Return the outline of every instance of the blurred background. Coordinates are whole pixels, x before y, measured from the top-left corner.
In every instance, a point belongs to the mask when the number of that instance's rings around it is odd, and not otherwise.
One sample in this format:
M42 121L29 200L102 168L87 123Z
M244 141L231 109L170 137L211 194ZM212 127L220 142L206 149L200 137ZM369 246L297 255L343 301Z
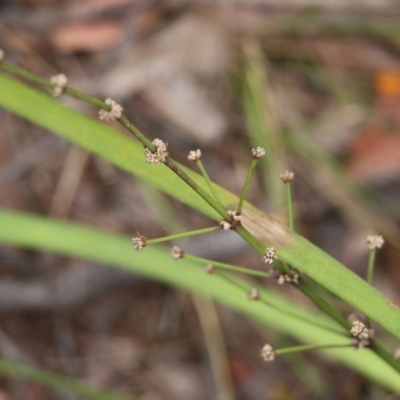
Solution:
M378 256L374 285L396 304L400 304L399 231L400 207L400 3L389 0L296 0L189 0L17 0L0 2L0 44L8 61L46 78L60 72L67 74L70 86L100 98L112 97L122 104L128 118L150 138L159 138L169 143L170 155L187 166L187 152L200 147L207 170L217 183L238 194L251 161L251 147L262 146L268 151L250 187L247 199L284 222L284 186L278 176L287 168L295 172L294 203L298 231L360 275L365 276L368 255L364 237L372 232L383 235L387 243ZM0 246L0 353L3 358L50 370L147 400L372 399L396 399L350 370L316 353L280 357L272 364L264 364L258 353L266 341L282 346L293 344L291 339L260 327L241 316L189 294L117 269L63 257ZM73 220L116 232L153 237L209 226L209 220L104 161L0 109L0 206ZM235 235L209 235L184 243L185 250L201 256L248 267L258 267L260 257ZM73 400L74 396L15 379L0 377L0 400ZM207 337L223 335L223 346L216 349L226 361L225 374L216 374ZM63 96L59 101L95 118L96 108ZM309 305L297 291L267 283L295 301ZM353 310L337 303L344 315Z

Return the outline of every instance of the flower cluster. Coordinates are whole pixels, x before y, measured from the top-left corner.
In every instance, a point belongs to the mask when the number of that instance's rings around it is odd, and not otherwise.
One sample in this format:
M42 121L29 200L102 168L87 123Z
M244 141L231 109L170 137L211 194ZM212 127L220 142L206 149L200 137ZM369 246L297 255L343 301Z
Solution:
M106 98L108 99L105 99L105 103L109 106L110 106L110 110L109 111L102 109L99 112L99 119L103 121L113 121L113 120L121 118L123 109L123 107L117 103L117 102L110 98Z
M261 147L258 147L254 149L253 147L252 152L253 159L255 159L257 160L261 158L265 155L265 149Z
M251 300L259 300L260 296L259 290L257 288L253 287L252 287L248 295L248 299Z
M273 361L275 358L275 351L271 345L267 343L268 344L265 344L261 350L260 354L263 359L268 362Z
M290 182L292 181L294 177L294 173L287 170L281 174L280 177L280 178L285 184Z
M177 246L173 246L173 248L171 250L171 255L174 260L176 260L184 257L184 251Z
M367 235L366 241L369 249L372 250L379 249L383 246L384 242L384 240L382 236L378 235L369 235L368 237Z
M278 274L277 279L278 284L282 285L285 283L291 283L298 284L299 282L300 275L299 272L295 269L291 269L289 273L283 274L282 273Z
M197 149L197 150L190 151L188 156L188 160L194 162L200 160L202 154L200 150L201 149Z
M156 150L154 153L148 149L145 149L145 158L146 162L156 164L160 164L165 162L167 158L169 153L168 154L167 148L168 144L159 139L155 139L151 142L156 146Z
M352 322L352 327L350 331L352 335L356 340L355 346L359 349L366 347L370 345L370 340L372 336L373 332L372 330L367 328L361 321L357 320L356 320Z
M63 94L68 83L68 78L63 74L59 74L52 77L51 78L51 82L55 85L52 89L52 96L56 98L61 96Z
M133 246L134 247L136 251L142 251L144 247L145 247L147 243L146 242L146 238L139 236L140 237L136 237L132 238L132 242Z
M231 216L233 220L237 222L241 220L241 215L235 210L229 210L227 211L230 216Z
M268 248L266 248L265 254L261 260L268 264L272 264L274 260L278 260L278 256L276 250L272 247Z

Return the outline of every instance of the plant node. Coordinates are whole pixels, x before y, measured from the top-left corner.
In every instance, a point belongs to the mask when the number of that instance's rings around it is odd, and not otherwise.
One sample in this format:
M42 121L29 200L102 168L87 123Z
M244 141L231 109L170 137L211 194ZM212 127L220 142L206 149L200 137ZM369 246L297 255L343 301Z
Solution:
M149 149L145 149L145 158L146 162L151 163L157 164L164 163L166 160L169 154L167 150L168 143L164 143L161 139L155 139L151 142L156 146L156 150L153 154Z
M123 109L123 107L117 103L117 102L110 98L106 98L108 99L105 99L105 103L110 107L109 111L102 109L99 112L99 119L103 121L113 121L113 120L121 118Z

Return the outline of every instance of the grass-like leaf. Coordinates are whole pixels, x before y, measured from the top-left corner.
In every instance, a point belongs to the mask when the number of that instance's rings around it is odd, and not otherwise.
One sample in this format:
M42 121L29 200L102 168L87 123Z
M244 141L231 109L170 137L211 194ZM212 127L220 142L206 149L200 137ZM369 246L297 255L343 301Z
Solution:
M142 147L132 139L98 122L60 104L49 96L26 86L0 73L0 105L14 113L102 157L117 166L143 179L172 196L177 198L201 212L217 220L219 219L216 212L192 190L163 165L149 165L144 160ZM286 233L292 237L290 246L277 246L280 257L294 266L381 325L395 336L400 339L400 310L377 291L337 261L298 235ZM276 233L275 224L269 224L260 213L260 229L268 240ZM237 203L237 197L221 188L217 188L224 203L232 205ZM204 179L194 172L189 171L190 176L198 182L204 185ZM267 240L265 246L270 244Z
M102 400L137 400L136 397L114 393L108 390L94 387L74 379L50 372L13 362L0 359L0 374L30 381L36 382L44 386L64 391L64 390L79 396L83 396L85 399Z
M159 281L210 297L241 313L248 315L260 323L280 332L285 332L300 341L308 343L348 343L348 338L343 334L332 332L333 323L325 317L306 310L269 291L261 291L261 297L268 302L290 311L289 315L260 301L249 301L245 291L216 275L208 275L196 264L185 259L173 261L168 251L158 247L149 247L139 253L132 249L131 238L125 236L98 230L80 225L30 214L7 211L0 211L0 243L13 245L87 259L116 266L145 275ZM400 394L400 381L396 372L371 351L366 349L360 350L346 348L326 350L325 353L357 370L374 381ZM266 370L274 365L265 364Z

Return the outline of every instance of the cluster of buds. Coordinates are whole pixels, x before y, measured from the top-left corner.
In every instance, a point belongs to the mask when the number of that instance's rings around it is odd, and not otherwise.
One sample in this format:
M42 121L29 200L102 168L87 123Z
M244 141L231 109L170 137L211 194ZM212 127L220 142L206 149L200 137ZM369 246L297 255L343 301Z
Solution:
M221 228L222 229L227 231L233 228L233 224L225 220L221 220L219 224Z
M265 149L261 147L257 147L252 149L252 153L253 159L255 159L257 160L261 158L265 155Z
M241 219L241 215L236 211L238 210L229 210L227 211L230 216L231 216L234 221L239 222Z
M123 109L123 107L117 103L117 102L110 98L106 98L108 99L105 99L105 103L110 107L109 111L102 109L99 112L99 119L103 121L113 121L113 120L121 118Z
M276 355L275 351L271 345L267 343L268 344L265 344L261 350L260 354L263 359L268 362L272 361L275 359L275 355Z
M258 300L260 299L260 295L259 291L256 287L252 287L248 295L248 299L251 300Z
M184 257L184 253L185 254L183 250L177 246L173 246L173 248L171 250L171 255L174 260L176 260Z
M368 247L371 251L376 249L380 249L383 245L384 244L384 240L382 236L378 235L371 235L367 236L366 240Z
M280 272L277 276L277 281L279 285L283 285L285 283L291 283L298 284L299 282L300 275L298 271L297 270L292 268L289 272L285 274L281 273Z
M205 272L210 275L215 273L216 269L213 264L207 264L205 268Z
M290 183L293 179L294 177L294 173L287 170L280 175L280 179L286 184L286 183Z
M352 322L352 328L349 330L352 335L356 340L355 346L359 349L362 348L367 347L371 344L370 340L373 334L372 330L367 328L361 321L357 320L356 320Z
M64 92L67 86L68 82L68 78L63 74L59 74L52 77L51 76L51 81L54 85L51 92L52 96L56 98L61 96Z
M164 163L165 162L167 158L169 153L168 154L167 148L168 144L159 139L155 139L151 142L156 146L156 150L154 153L148 149L145 149L145 158L146 162L156 164Z
M188 156L188 160L191 161L195 162L200 160L202 154L200 149L198 149L196 150L190 151Z
M268 264L272 264L274 262L272 261L278 260L278 256L276 250L272 247L268 247L270 248L266 248L265 254L262 259L262 261Z
M144 246L145 248L147 243L146 240L146 238L141 236L137 236L139 237L133 237L132 240L133 248L134 246L135 250L139 252L143 250Z

